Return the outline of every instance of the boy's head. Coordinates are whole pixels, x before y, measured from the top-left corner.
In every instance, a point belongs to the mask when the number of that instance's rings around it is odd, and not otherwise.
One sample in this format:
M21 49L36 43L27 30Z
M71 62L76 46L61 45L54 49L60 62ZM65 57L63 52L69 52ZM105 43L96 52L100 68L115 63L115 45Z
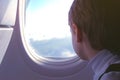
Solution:
M92 48L96 50L107 49L111 50L112 51L120 51L119 48L120 50L120 1L118 0L74 0L69 12L69 25L72 27L74 25L76 25L81 31L85 33L89 41ZM70 29L74 30L72 28Z

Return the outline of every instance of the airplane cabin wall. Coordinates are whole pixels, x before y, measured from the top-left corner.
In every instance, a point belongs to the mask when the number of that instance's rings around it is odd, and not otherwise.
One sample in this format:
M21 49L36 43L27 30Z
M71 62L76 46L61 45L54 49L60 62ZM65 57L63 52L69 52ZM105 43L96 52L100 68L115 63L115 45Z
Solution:
M90 67L88 66L81 71L79 71L78 73L71 75L73 76L59 77L52 77L43 75L36 71L34 71L34 65L35 67L36 63L31 62L30 58L28 56L22 43L22 41L20 35L20 31L19 16L19 9L17 9L17 15L15 25L14 27L12 36L8 47L3 60L2 59L2 63L0 65L0 80L92 80L92 77L93 73ZM29 63L33 64L32 65L32 67L30 67ZM48 72L43 72L46 73Z

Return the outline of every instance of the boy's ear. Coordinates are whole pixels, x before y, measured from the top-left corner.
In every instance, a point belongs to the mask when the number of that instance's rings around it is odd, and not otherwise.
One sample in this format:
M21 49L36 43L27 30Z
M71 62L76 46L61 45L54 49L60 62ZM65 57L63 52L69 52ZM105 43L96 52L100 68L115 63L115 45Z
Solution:
M78 29L78 26L75 24L72 25L73 29L75 36L76 34L77 42L81 42L82 40L82 31L79 27Z

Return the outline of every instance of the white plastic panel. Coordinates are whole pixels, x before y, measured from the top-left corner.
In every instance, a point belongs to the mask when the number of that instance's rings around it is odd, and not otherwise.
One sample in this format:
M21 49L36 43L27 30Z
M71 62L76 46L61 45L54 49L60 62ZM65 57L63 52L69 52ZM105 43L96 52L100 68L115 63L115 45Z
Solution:
M0 9L1 7L0 12L0 25L9 25L14 26L16 17L17 3L18 0L0 0Z
M13 30L13 28L0 28L0 65L2 61L8 46L10 41Z

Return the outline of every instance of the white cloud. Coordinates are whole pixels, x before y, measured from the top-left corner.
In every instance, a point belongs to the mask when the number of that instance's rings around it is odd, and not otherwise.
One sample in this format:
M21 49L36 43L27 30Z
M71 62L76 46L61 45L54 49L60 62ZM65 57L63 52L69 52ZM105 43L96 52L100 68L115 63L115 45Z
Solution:
M72 57L76 55L75 53L72 53L68 50L64 51L61 53L61 56L66 57Z

